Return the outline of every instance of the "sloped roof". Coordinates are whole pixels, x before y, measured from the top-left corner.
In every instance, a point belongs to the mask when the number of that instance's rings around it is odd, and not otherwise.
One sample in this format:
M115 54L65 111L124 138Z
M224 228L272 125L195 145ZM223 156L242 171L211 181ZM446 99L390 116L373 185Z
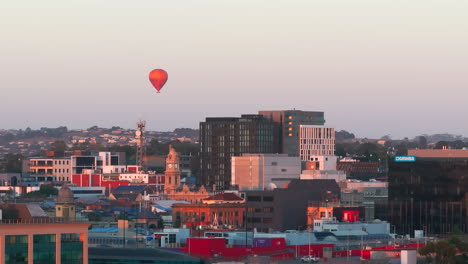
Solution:
M124 184L113 189L112 191L113 195L115 193L134 192L138 192L139 193L144 192L147 187L146 185L129 185L125 186Z
M37 217L48 217L48 216L38 204L0 204L0 209L2 209L3 219L29 219Z
M113 196L118 200L135 201L136 201L140 194L141 193L112 193Z
M212 196L205 198L204 201L243 201L243 198L234 193L219 193Z

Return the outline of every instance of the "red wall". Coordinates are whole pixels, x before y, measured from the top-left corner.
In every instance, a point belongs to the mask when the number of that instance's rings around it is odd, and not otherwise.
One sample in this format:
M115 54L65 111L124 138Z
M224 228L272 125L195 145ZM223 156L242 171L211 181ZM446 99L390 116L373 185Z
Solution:
M360 220L360 212L356 210L343 210L342 213L342 217L343 221L351 222L355 222Z

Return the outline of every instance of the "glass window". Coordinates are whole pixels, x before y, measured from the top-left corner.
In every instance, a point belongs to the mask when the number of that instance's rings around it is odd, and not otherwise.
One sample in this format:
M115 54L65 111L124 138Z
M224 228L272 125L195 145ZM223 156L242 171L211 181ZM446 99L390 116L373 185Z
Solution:
M33 235L33 258L35 264L55 264L55 258L56 238L55 234L48 234L44 235Z
M69 264L83 264L83 243L80 234L74 233L69 234L61 234L61 262Z
M24 264L28 263L28 235L5 235L5 264Z

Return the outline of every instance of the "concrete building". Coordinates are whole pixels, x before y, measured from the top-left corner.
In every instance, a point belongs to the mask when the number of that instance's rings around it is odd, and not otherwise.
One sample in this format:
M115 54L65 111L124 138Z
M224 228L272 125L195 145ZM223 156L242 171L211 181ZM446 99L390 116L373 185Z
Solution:
M388 205L382 210L386 215L388 221L395 225L397 233L413 234L415 230L422 230L426 233L433 234L444 234L452 232L455 226L464 232L468 232L468 177L468 150L447 150L409 150L407 157L399 157L389 160L389 190Z
M33 157L23 160L23 172L27 173L37 181L70 181L71 171L71 159L68 157L59 157L61 158L53 157Z
M301 172L301 162L299 157L290 157L286 154L244 154L239 157L232 157L232 178L231 184L238 186L239 190L270 190L279 187L283 187L289 183L293 179L298 179Z
M334 154L335 148L335 132L334 128L329 128L321 126L303 125L299 125L299 142L300 156L303 161L317 161L319 157L330 157L330 160L326 159L326 163L332 162L335 164L326 165L322 165L324 170L328 167L333 167L333 169L336 169L336 158ZM325 163L323 160L322 163Z
M77 263L88 264L88 228L89 224L85 222L80 222L76 219L50 218L38 205L28 204L1 204L0 208L2 211L2 220L0 223L0 263Z
M299 125L324 125L325 121L323 112L319 112L295 110L274 110L272 111L259 111L259 114L268 118L276 123L276 128L278 136L278 140L279 148L278 152L287 154L291 156L299 156L300 153L299 148Z
M245 153L278 153L277 137L275 128L277 125L271 120L261 115L243 115L239 118L233 118L229 117L223 118L206 118L205 122L200 122L200 163L201 183L214 189L219 190L229 189L231 182L231 157L236 156L240 156Z
M127 171L125 164L126 161L124 152L92 152L90 153L76 153L68 157L57 157L53 156L41 157L34 157L28 158L23 161L23 173L28 174L37 181L71 181L71 175L76 174L81 174L85 170L95 170L101 173L122 173Z
M0 185L3 186L16 186L21 180L21 173L0 173Z
M55 208L55 213L56 217L61 217L67 219L76 217L76 207L74 199L74 195L72 191L69 187L65 186L63 186L59 191L56 199Z
M291 181L287 188L278 188L271 191L245 191L247 208L246 217L247 221L246 226L247 230L251 230L255 229L260 232L265 232L304 229L307 227L307 208L310 202L319 201L332 201L339 200L340 194L340 190L338 184L333 180L300 180L296 179Z
M300 176L300 179L306 180L321 179L332 179L336 181L337 182L341 182L346 181L346 175L343 171L331 170L303 170Z
M124 152L95 152L91 153L83 154L75 156L71 156L71 170L72 174L80 174L87 169L100 171L102 173L122 173L126 171L126 167L125 163L126 161Z
M238 228L243 226L243 217L245 209L245 203L241 202L235 203L217 203L187 204L177 203L173 205L172 210L173 221L190 227L192 222L199 222L199 225L221 226L225 225L229 226L233 226L233 228Z

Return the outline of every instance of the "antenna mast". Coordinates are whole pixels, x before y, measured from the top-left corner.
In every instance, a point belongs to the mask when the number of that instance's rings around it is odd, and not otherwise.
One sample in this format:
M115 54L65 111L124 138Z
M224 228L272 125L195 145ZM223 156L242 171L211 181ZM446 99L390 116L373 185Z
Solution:
M143 172L146 172L146 163L144 160L146 153L145 137L144 133L145 131L146 121L142 121L140 120L137 124L138 130L136 131L137 145L137 150L136 163Z

